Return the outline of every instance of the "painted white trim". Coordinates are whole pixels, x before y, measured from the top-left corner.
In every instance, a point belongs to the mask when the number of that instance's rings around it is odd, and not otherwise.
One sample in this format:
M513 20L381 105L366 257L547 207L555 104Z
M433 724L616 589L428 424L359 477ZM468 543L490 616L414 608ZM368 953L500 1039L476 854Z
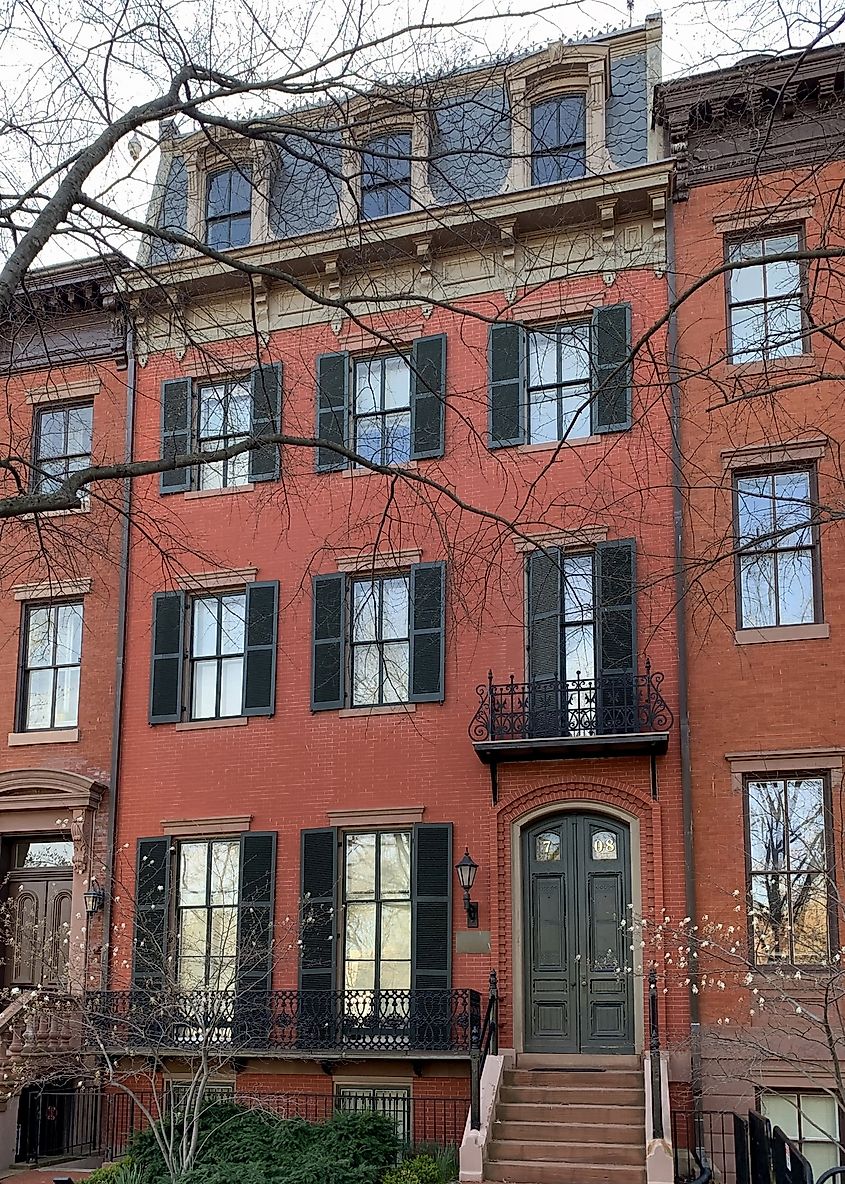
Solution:
M525 922L522 871L522 832L539 819L571 813L606 815L627 824L630 833L631 897L635 927L630 938L633 949L633 978L635 983L643 981L642 953L639 942L639 928L638 919L642 917L642 881L641 830L639 818L613 805L592 799L577 799L542 805L527 812L511 824L512 970L513 1032L514 1049L517 1054L524 1052L524 1023L525 1013L524 982L525 978L523 939ZM645 1048L644 1017L641 992L639 997L635 986L633 992L634 1028L634 1044L636 1054Z

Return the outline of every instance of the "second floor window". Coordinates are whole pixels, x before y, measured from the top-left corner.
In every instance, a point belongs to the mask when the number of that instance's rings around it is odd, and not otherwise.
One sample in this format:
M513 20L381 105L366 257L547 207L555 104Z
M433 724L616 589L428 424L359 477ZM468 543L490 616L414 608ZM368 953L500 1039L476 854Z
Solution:
M361 215L365 220L408 211L410 207L411 187L411 137L408 133L376 137L368 141L362 153Z
M738 627L754 628L811 623L821 619L818 570L818 548L816 530L812 523L813 475L808 469L739 476L736 480L736 530L738 549Z
M24 731L77 727L83 614L82 602L61 604L29 606L25 611L20 726Z
M245 593L227 593L215 596L194 598L192 603L191 658L191 717L196 720L240 716L242 709L246 598Z
M411 832L370 832L345 835L345 866L344 989L357 991L406 990L411 986L412 925L411 920Z
M225 448L249 436L251 429L251 395L249 378L242 378L200 386L198 396L198 446L200 451L210 451ZM200 489L231 487L249 483L249 453L245 452L230 458L201 466L199 476Z
M206 242L212 248L222 251L246 245L250 242L251 204L251 174L247 166L214 172L208 179L206 206Z
M533 106L531 112L532 162L532 185L542 185L584 177L586 164L586 101L582 95L569 95L552 99Z
M409 461L411 453L410 369L406 358L399 355L356 361L354 373L355 388L354 399L355 434L354 449L365 458L381 464L400 464Z
M362 706L402 703L408 701L410 644L409 635L409 581L407 575L377 580L358 580L353 583L352 662L352 706Z
M804 964L826 964L829 954L829 909L830 891L824 779L820 777L749 779L746 784L749 852L751 936L753 959L758 966L775 963Z
M528 336L528 442L533 443L585 437L591 435L591 416L590 323L562 325L542 331L531 331Z
M773 359L801 354L804 350L802 299L802 269L798 261L777 261L776 256L797 252L800 246L799 232L785 233L729 243L727 248L728 262L757 261L751 266L739 267L729 272L729 358L733 363L765 359Z
M71 475L88 466L91 461L93 405L88 403L54 408L46 408L38 412L35 428L34 469L32 485L35 492L47 494L54 492Z
M235 986L238 955L238 898L241 845L238 840L223 840L184 842L180 845L178 861L177 934L178 955L177 980L179 987L186 990L205 988L215 991L227 991Z

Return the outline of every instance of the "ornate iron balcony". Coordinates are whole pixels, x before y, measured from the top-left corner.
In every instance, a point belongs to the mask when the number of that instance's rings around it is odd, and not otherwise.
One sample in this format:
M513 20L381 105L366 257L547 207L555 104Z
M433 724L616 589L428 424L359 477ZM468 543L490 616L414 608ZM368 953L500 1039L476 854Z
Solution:
M353 1052L469 1054L471 1030L481 1023L480 993L466 989L443 990L315 991L281 990L267 992L146 990L125 991L89 992L85 1001L91 1044L108 1048L173 1050L225 1048L229 1052L319 1054L321 1058Z
M660 691L664 676L652 670L647 661L644 674L613 674L587 679L579 677L565 681L555 679L522 683L516 682L513 675L506 684L494 684L492 670L488 675L488 682L477 687L480 703L469 727L469 735L484 760L495 748L525 749L525 755L539 755L541 750L557 756L564 742L579 756L586 749L597 751L603 747L596 739L642 738L646 748L657 747L649 738L664 738L674 722L672 714Z

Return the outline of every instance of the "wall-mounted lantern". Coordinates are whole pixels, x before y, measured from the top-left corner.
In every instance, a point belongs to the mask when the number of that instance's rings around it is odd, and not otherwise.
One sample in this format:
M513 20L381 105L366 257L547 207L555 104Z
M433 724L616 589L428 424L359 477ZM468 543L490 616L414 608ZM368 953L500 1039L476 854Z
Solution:
M457 876L464 895L463 900L467 918L467 928L477 928L479 923L478 904L470 899L470 893L476 877L478 866L474 861L466 848L464 855L455 866Z

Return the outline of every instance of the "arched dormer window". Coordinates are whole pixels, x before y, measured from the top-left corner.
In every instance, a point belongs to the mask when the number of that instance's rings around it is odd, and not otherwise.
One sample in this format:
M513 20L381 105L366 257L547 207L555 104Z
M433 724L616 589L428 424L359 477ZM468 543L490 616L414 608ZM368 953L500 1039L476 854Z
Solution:
M542 185L575 179L586 175L586 98L583 93L558 95L533 105L531 109L531 185Z
M364 142L361 153L361 217L366 220L409 211L411 203L411 155L412 137L409 131L375 136Z

